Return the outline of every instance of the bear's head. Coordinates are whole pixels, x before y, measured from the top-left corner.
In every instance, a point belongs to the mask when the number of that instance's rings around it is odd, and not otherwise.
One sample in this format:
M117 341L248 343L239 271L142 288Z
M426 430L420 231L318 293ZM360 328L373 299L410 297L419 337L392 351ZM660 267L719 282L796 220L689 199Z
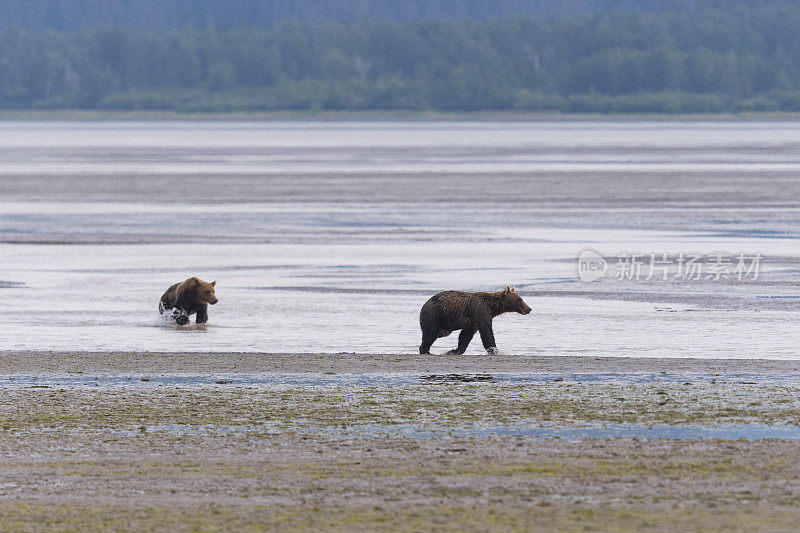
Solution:
M185 283L188 284L195 297L196 302L213 305L219 301L215 295L215 289L216 281L209 283L203 281L195 277L187 279Z
M501 295L503 303L503 309L508 312L516 312L525 315L529 314L532 310L515 291L514 287L506 286Z

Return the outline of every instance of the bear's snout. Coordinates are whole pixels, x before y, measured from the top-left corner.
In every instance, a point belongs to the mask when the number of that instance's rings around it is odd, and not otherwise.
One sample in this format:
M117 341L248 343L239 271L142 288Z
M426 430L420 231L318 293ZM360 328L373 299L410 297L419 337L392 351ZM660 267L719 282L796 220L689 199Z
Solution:
M213 305L217 303L218 301L218 299L213 295L211 295L208 301L209 304Z
M532 310L529 306L525 305L523 305L523 306L519 312L520 313L524 315L530 314Z

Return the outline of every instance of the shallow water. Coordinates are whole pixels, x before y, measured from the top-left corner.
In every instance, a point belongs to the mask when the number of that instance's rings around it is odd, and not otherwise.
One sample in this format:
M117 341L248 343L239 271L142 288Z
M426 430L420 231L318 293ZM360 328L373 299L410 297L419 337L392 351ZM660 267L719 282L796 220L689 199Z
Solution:
M0 349L97 350L415 353L419 344L418 309L431 294L444 289L495 290L512 283L535 310L530 316L505 315L494 320L497 343L511 354L796 359L800 342L797 320L800 222L800 125L791 123L680 122L424 123L235 123L9 122L0 126ZM579 281L576 272L576 257L588 247L612 258L622 253L761 253L760 279L748 281ZM209 325L177 327L160 320L155 305L166 286L192 275L217 282L218 305L211 307ZM434 344L435 354L455 347L455 335ZM469 353L483 352L477 335Z

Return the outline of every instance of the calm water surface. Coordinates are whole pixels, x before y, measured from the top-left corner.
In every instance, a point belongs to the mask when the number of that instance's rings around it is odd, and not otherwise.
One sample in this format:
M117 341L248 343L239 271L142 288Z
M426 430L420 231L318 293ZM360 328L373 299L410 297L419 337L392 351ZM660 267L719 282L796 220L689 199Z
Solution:
M756 358L798 358L800 334L796 325L800 303L800 124L784 122L562 122L520 123L458 122L5 122L0 131L0 349L414 353L419 343L418 309L431 294L444 289L493 290L514 284L535 311L530 316L505 315L494 320L498 344L509 353L552 355ZM759 278L746 281L660 279L580 281L575 273L577 256L588 247L612 260L620 254L761 254ZM159 319L156 304L166 286L192 275L218 282L219 304L211 308L208 326L174 327ZM456 344L455 336L436 342L434 352L444 352ZM481 353L477 337L469 351Z

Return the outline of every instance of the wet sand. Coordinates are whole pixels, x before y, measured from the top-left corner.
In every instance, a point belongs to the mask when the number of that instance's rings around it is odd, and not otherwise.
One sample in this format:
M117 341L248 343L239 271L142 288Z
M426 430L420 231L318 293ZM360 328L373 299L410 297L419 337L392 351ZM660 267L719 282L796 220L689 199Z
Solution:
M800 436L800 361L586 358L499 355L450 357L405 355L214 353L69 353L0 352L0 374L6 381L0 405L0 527L3 531L82 530L214 530L218 529L297 530L309 529L506 531L567 529L670 530L701 529L764 530L791 529L800 517L800 438L764 439L747 434L747 428L791 428ZM597 438L569 435L576 428L678 428L738 428L743 438ZM429 380L423 377L453 375L499 377L494 381ZM403 376L401 382L352 382L353 376ZM275 383L275 378L306 375L312 384ZM532 428L549 428L554 436L540 439L524 432ZM178 376L209 379L172 383ZM111 383L112 376L130 381Z
M79 372L99 375L190 374L292 372L377 373L410 372L414 373L461 372L471 373L492 372L524 372L575 373L640 372L753 373L776 374L800 373L800 360L724 359L667 359L640 357L539 356L532 354L460 355L376 354L342 353L294 353L186 352L63 352L24 350L20 351L0 351L0 375L17 374L41 375Z
M130 440L127 452L106 453L108 443L81 457L44 457L4 463L0 518L4 531L85 530L155 530L159 531L266 530L297 531L310 529L372 531L423 531L681 530L786 531L796 528L800 488L796 442L764 441L759 442L591 440L573 442L508 439L428 441L413 439L303 440L285 436L251 442L217 442L184 440L182 450L154 445L158 438L145 434ZM185 453L193 447L203 448L203 452Z

